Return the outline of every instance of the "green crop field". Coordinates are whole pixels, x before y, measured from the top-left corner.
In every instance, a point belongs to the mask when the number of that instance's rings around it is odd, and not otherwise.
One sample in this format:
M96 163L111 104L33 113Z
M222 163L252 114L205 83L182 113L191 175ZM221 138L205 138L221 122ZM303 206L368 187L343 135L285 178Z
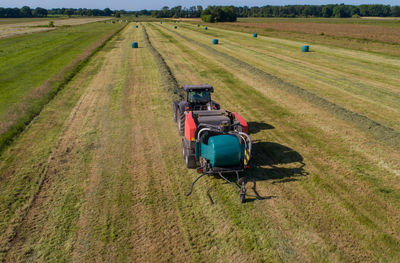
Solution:
M361 40L351 20L294 20L297 24L306 26L309 21L332 30L332 24L341 24L347 36L321 35L318 28L311 32L281 29L265 30L269 20L252 19L232 24L207 24L207 31L195 21L130 23L115 35L89 59L43 108L35 119L0 154L0 262L396 262L400 257L400 65L399 44L380 35ZM216 176L208 176L199 181L190 197L185 197L197 172L186 169L181 150L181 139L174 121L171 107L176 84L181 85L207 83L214 87L213 99L224 108L241 114L249 124L249 133L254 143L245 204L241 204L235 189ZM89 46L124 25L96 23L0 40L0 48L11 54L0 61L1 84L8 83L1 98L8 103L23 103L24 96L60 72ZM368 21L366 30L399 28ZM69 55L61 48L79 43ZM310 52L300 52L304 44L310 45ZM139 42L139 48L131 48L132 41ZM214 38L219 38L219 45L211 44ZM4 115L10 106L2 105ZM253 32L259 32L258 38L251 37ZM262 24L262 30L252 23Z

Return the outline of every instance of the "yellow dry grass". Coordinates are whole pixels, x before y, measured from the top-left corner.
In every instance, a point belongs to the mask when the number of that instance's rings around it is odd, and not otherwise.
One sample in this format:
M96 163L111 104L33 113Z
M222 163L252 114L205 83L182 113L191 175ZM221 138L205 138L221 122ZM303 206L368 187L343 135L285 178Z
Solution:
M81 18L59 19L53 20L49 19L37 21L16 23L2 24L0 28L0 38L6 38L15 36L19 35L28 34L47 31L54 30L56 27L42 27L48 25L50 21L53 21L55 26L72 26L102 21L110 20L110 18L102 17L97 17L95 18Z

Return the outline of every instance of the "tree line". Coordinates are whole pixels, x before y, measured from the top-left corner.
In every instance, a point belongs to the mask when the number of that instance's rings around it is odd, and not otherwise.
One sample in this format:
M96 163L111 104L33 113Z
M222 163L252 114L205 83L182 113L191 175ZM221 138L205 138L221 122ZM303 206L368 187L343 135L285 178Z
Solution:
M221 14L225 13L224 17L227 17L227 21L232 20L232 15L239 17L313 17L334 17L341 18L363 16L370 16L387 17L389 16L400 17L400 6L394 6L378 4L358 5L330 4L328 5L296 5L274 6L251 7L245 6L241 7L227 6L210 6L203 10L202 6L194 6L187 8L183 8L182 6L178 6L171 8L165 6L160 10L145 10L130 12L136 15L151 15L160 18L189 18L205 16L204 20L209 20L214 18L218 20Z
M78 8L80 9L66 8L62 8L46 9L38 7L32 10L29 6L25 6L21 8L0 8L0 18L18 18L41 17L46 17L49 15L66 15L70 16L74 15L79 16L110 16L120 14L118 11L113 11L108 8L103 9L105 10L95 9L86 9Z
M275 6L251 7L244 6L235 8L238 17L322 17L331 18L329 17L343 18L357 16L378 16L376 17L400 16L400 6L394 6L377 4L361 5L357 6L353 5L347 5L343 4L337 5L330 4L328 5L297 5Z
M0 8L0 18L38 17L47 17L48 15L89 16L112 16L119 17L124 14L138 16L151 16L159 18L197 18L201 17L206 21L220 22L227 21L236 21L236 17L331 17L336 17L341 18L359 16L372 16L387 17L389 16L400 17L400 6L394 6L378 4L358 5L331 4L327 5L296 5L274 6L269 5L260 7L255 6L251 7L245 6L241 7L227 6L209 6L205 9L200 5L188 7L177 6L170 8L166 5L159 10L145 10L135 11L115 10L113 11L108 8L102 10L81 8L77 9L69 8L62 8L46 9L38 7L34 9L27 6L20 8Z

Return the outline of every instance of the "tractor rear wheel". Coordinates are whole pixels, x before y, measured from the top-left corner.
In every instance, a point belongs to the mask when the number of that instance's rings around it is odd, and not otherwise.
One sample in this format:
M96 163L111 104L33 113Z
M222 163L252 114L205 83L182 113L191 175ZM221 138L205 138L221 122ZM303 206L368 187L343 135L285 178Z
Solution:
M177 117L178 127L179 135L184 136L185 128L185 114L178 109L177 112Z
M186 158L187 152L187 151L184 139L182 139L182 150L183 158Z
M186 143L185 139L183 137L182 142L182 149L183 157L184 157L187 168L192 169L198 168L196 162L195 157L191 152Z
M185 160L187 168L192 169L198 168L197 167L195 157L192 155L186 155L185 158Z
M240 194L240 199L241 203L245 203L246 202L245 195L246 194Z

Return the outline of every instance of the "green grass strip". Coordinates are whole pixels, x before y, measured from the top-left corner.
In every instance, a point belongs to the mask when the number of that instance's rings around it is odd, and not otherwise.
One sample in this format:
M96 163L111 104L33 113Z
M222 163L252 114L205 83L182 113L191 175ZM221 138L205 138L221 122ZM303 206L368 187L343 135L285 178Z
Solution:
M44 106L50 102L57 94L61 90L75 77L95 54L103 48L106 44L109 41L122 30L124 29L126 25L117 30L108 37L102 42L89 54L77 63L69 72L64 75L62 80L51 89L48 93L38 100L34 102L28 110L26 114L22 117L13 125L7 131L0 135L0 153L6 149L15 139L18 135L22 133L35 117L39 115Z

